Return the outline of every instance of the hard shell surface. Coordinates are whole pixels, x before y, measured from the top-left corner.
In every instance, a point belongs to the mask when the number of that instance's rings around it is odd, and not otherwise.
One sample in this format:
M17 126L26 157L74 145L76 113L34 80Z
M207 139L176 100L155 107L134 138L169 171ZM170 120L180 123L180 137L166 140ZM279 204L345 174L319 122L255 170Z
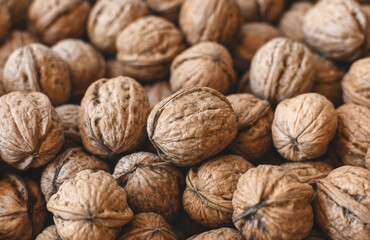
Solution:
M55 225L51 225L43 230L36 238L36 240L62 240L58 233Z
M188 238L188 240L244 240L243 236L236 230L231 228L228 228L224 227L226 228L221 228L208 231Z
M282 12L283 12L285 4L285 0L237 0L237 2L241 9L243 17L245 22L255 22L259 21L266 22L272 22L277 19Z
M63 149L68 149L66 148L81 146L82 142L79 128L78 127L78 119L80 107L80 105L69 104L65 104L57 107L55 109L60 118L61 119L64 130L64 136L65 140L63 145Z

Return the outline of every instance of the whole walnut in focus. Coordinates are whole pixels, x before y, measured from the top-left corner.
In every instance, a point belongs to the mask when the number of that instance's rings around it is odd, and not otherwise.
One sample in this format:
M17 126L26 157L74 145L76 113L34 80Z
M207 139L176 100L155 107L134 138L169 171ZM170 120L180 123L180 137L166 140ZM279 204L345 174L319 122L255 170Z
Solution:
M5 3L0 2L0 43L7 38L8 35L11 27L11 19L9 11Z
M62 240L58 233L55 225L51 225L43 230L36 238L36 240Z
M152 12L171 21L176 23L177 22L179 13L184 0L144 0Z
M153 109L156 104L157 104L165 98L171 95L172 93L170 86L168 81L160 81L153 84L150 84L144 85L144 87L147 93L148 99L150 106L151 109Z
M224 95L213 89L206 87L194 87L181 90L164 99L153 108L148 118L147 127L148 137L157 150L159 157L165 161L169 161L178 166L192 166L220 152L233 141L237 133L237 123L236 116L232 109L231 105Z
M314 196L314 190L309 184L301 183L295 175L279 166L265 165L261 165L248 171L240 177L240 178L233 196L232 202L234 209L233 218L233 222L235 226L243 235L247 239L263 240L268 239L301 239L308 235L313 225L313 213L310 201L312 201Z
M370 222L370 190L369 186L370 180L370 171L360 167L348 166L344 166L334 170L325 178L317 181L317 195L314 202L315 212L315 216L322 230L332 239L370 239L370 230L369 226Z
M38 34L45 43L51 45L65 38L78 38L82 36L86 29L86 24L90 8L90 3L85 0L33 0L28 11L28 17L33 26Z
M116 49L115 42L118 35L122 30L135 20L148 15L148 8L142 0L106 0L102 1L98 1L92 8L88 18L87 29L90 41L102 51L109 54L113 54L116 53Z
M4 87L7 92L17 91L42 92L48 96L53 105L60 105L65 103L69 100L71 92L70 74L68 66L56 53L46 46L35 43L15 50L9 57L4 67L3 78Z
M89 86L82 101L79 116L79 127L83 144L86 150L97 156L105 159L118 157L122 153L132 151L139 147L144 140L145 136L145 127L150 108L145 90L138 82L131 78L121 76L110 79L100 79Z
M239 94L234 94L227 96L238 119L238 134L234 141L230 144L229 148L235 153L252 162L254 162L262 158L271 148L272 144L271 127L274 114L269 103L266 101L257 98L251 94L243 93Z
M233 212L232 201L232 197L236 187L239 177L249 169L254 167L253 165L241 157L233 155L221 155L221 156L213 158L198 167L189 169L186 179L186 188L183 194L183 202L184 210L189 214L192 219L205 226L214 228L222 226L227 226L232 224L232 219L231 219Z
M272 136L275 147L281 156L289 160L296 161L301 161L316 158L324 155L327 150L329 143L334 136L337 128L337 115L333 104L322 95L315 93L306 93L293 98L284 100L277 106L272 126Z
M244 240L243 235L242 237L241 233L234 229L230 228L220 228L218 229L214 229L197 235L189 238L186 240Z
M28 240L39 233L42 229L47 213L45 205L45 201L42 195L39 187L34 181L27 179L23 179L16 175L12 174L4 174L0 176L0 238L10 240Z
M267 100L274 105L285 99L310 91L313 87L315 66L311 51L306 46L299 42L295 42L286 38L279 37L271 40L260 48L252 59L250 70L250 84L253 94L259 98Z
M313 6L306 14L303 23L303 30L306 41L310 47L319 52L325 56L334 60L350 62L358 58L369 48L367 38L370 34L370 29L368 16L366 14L362 9L359 3L353 0L322 0Z
M82 144L82 142L79 128L78 127L78 119L80 107L79 105L67 104L66 105L62 105L56 108L56 111L61 119L64 130L64 138L65 140L63 145L63 149L67 149L71 147L75 147L83 145Z
M171 70L170 85L173 92L189 87L201 86L213 88L222 93L225 94L231 91L234 86L236 79L235 70L234 72L232 58L226 48L219 44L214 42L202 42L189 48L177 56L171 64Z
M285 4L285 0L236 0L241 9L242 14L245 22L253 22L257 21L268 22L272 22L276 20L284 10Z
M126 75L133 77L140 81L148 82L165 78L169 73L170 64L177 54L182 51L185 47L183 42L183 38L181 33L174 24L160 17L152 16L148 16L139 19L130 24L118 34L116 41L117 54L117 58L122 64L122 68Z
M179 16L179 25L187 41L191 45L205 41L214 41L226 46L226 47L230 47L236 42L238 37L239 37L243 22L242 15L239 7L235 0L185 0L181 8Z
M23 92L13 92L0 97L0 154L2 160L19 170L25 170L31 167L34 168L40 167L53 160L61 148L64 140L63 127L59 117L46 95L36 92L29 93Z

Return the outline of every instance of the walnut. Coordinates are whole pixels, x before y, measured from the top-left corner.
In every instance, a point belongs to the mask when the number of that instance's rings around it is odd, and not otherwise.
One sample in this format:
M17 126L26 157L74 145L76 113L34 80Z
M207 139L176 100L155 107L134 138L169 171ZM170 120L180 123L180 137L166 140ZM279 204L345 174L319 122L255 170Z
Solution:
M184 0L145 0L146 3L152 12L169 20L176 23L178 19L179 12Z
M37 236L36 240L62 240L58 233L55 225L52 225L46 228Z
M249 70L245 72L239 80L237 86L236 92L239 93L252 93L250 86L249 74Z
M243 22L242 15L239 7L235 0L185 0L181 8L179 16L179 25L188 43L192 45L204 41L214 41L222 44L230 48L236 41L239 36Z
M120 76L125 76L126 74L126 72L124 70L124 65L117 60L116 59L112 59L107 61L107 70L106 75L108 78L112 78Z
M308 235L313 225L313 212L310 203L314 196L314 190L309 184L301 183L295 175L279 166L265 165L261 165L251 169L241 176L239 180L233 196L232 203L234 208L233 219L234 224L246 239L301 239Z
M178 240L177 236L173 232L170 226L165 220L162 216L152 212L144 212L134 216L133 220L128 224L124 228L122 233L117 240L138 240L136 239L145 240L150 240L154 239L163 240Z
M252 0L254 1L248 0L236 0L239 5L241 9L243 17L244 17L244 21L249 22L261 21L266 22L272 22L276 20L284 10L285 4L285 0Z
M41 231L47 214L45 206L45 201L42 195L39 187L34 181L27 179L23 179L16 175L12 174L4 174L0 176L0 235L1 239L14 240L27 240L36 235Z
M86 29L86 24L90 8L90 3L85 0L33 0L29 8L28 13L29 19L36 31L44 42L51 45L65 38L78 38L82 36Z
M370 117L370 109L366 107L349 103L351 104L345 104L341 106L337 109L338 121L338 126L336 135L334 139L334 148L337 155L340 159L343 164L356 166L365 167L365 163L364 158L368 149L370 146Z
M342 82L341 81L343 92L343 99L345 103L353 103L365 106L370 108L370 69L369 71L370 63L370 57L369 57L358 60L352 64L349 70L345 75Z
M12 25L16 27L22 27L25 23L27 20L27 13L29 6L32 1L33 0L5 0L2 2L5 2L8 8L11 18Z
M242 93L240 94L234 94L227 96L238 119L238 134L234 141L230 144L229 148L235 153L252 162L261 159L271 148L272 144L271 127L274 114L269 103L266 101L257 98L251 94Z
M41 178L41 189L45 197L46 201L48 201L52 195L56 193L63 182L69 179L74 175L81 171L86 169L97 170L101 170L109 172L109 166L104 162L91 155L85 153L81 146L76 148L71 148L67 150L60 155L54 160L46 166L42 173Z
M36 92L29 93L23 92L13 92L0 97L0 151L1 159L19 170L25 170L31 167L36 168L44 165L53 160L63 145L64 137L62 124L58 115L46 95Z
M180 52L185 48L182 35L175 25L168 21L160 17L152 16L148 16L136 20L120 32L116 40L117 58L122 64L123 70L127 76L131 76L140 81L148 82L155 80L162 79L168 75L171 62L179 52Z
M86 150L101 158L117 158L121 154L134 150L140 146L146 136L145 129L147 118L150 108L145 90L141 85L132 78L120 76L115 78L107 79L101 79L95 82L88 88L82 101L79 116L79 127L83 144Z
M369 171L370 169L370 146L367 151L367 153L365 157L365 166Z
M177 56L171 64L171 72L170 83L171 89L174 93L180 89L189 87L200 86L211 87L224 94L230 92L236 81L236 75L233 66L232 58L226 48L219 44L214 42L202 42L189 48Z
M327 57L335 60L346 61L348 62L357 59L368 48L367 37L370 29L368 20L366 15L359 4L353 0L321 0L306 13L303 23L303 30L306 42L310 45L310 47Z
M222 155L211 159L201 165L190 169L186 177L186 188L183 195L183 200L184 210L189 214L191 218L205 226L214 228L224 226L232 225L232 219L231 219L233 212L232 201L232 197L236 187L239 177L249 169L254 167L253 165L241 157L233 155Z
M249 69L250 63L257 50L267 42L272 39L281 35L277 28L267 23L262 23L255 22L257 23L247 23L243 25L242 29L241 38L239 42L233 50L234 61L236 68L242 71Z
M86 90L94 81L104 77L106 72L106 63L104 57L88 43L78 39L66 39L59 42L52 47L52 50L58 54L68 65L70 70L70 75L72 91L71 94L73 99L79 102L82 98Z
M229 102L222 94L215 90L207 87L193 87L181 90L163 100L155 106L148 117L147 128L147 132L150 140L156 148L161 159L171 162L178 166L192 166L220 152L233 141L237 133L237 123L236 116Z
M329 143L334 136L337 126L337 115L333 104L322 95L315 93L306 93L293 98L284 100L277 106L272 126L272 136L275 147L282 157L294 161L301 161L316 158L324 155L327 150Z
M369 186L370 178L370 171L363 168L351 166L344 166L334 170L325 178L317 181L317 194L314 205L315 209L315 216L322 230L332 239L370 239L370 230L369 226L370 220L370 190Z
M314 82L314 61L311 52L306 46L299 42L295 42L286 38L279 37L271 40L261 47L257 52L251 62L250 75L250 84L252 92L259 98L267 100L274 105L283 100L309 91L312 89Z
M103 1L98 1L92 8L88 18L87 29L90 41L101 50L110 54L116 54L116 49L115 42L118 34L132 22L149 14L148 12L148 8L142 0L105 0Z
M237 230L230 228L225 228L227 227L224 228L214 229L197 235L190 238L187 239L189 240L244 240L243 236Z
M4 67L3 78L4 87L7 92L16 91L26 91L31 92L36 91L45 93L49 98L53 105L60 105L66 103L70 96L71 91L70 80L70 75L68 65L55 53L49 48L43 45L35 43L15 50L9 57Z
M8 35L10 31L11 25L11 19L9 11L6 5L5 4L0 2L0 43L7 38Z
M47 209L54 214L53 218L58 232L63 240L92 239L101 239L114 240L117 236L121 227L132 219L133 214L126 201L126 193L116 182L114 178L108 173L98 170L83 170L62 184L57 193L52 196L47 204Z
M64 149L69 149L67 148L81 146L82 142L80 132L78 126L78 118L80 107L79 105L67 104L66 105L62 105L56 108L56 111L61 119L64 130L64 138L65 140L63 146Z
M169 96L172 94L169 83L168 81L160 81L153 84L150 84L144 85L145 90L146 90L150 106L151 109L153 109L155 105L159 103L160 101Z

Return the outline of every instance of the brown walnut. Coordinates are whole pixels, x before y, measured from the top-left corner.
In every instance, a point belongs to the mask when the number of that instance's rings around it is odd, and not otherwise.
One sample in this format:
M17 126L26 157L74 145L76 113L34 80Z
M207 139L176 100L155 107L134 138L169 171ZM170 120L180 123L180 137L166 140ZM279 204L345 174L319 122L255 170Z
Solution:
M237 84L236 94L237 93L252 93L250 86L249 74L249 70L247 70L240 78Z
M184 0L144 0L152 12L171 21L176 23L177 22L179 13Z
M63 145L63 149L67 149L71 147L75 147L83 145L82 144L82 142L80 132L78 126L78 119L80 107L79 105L67 104L66 105L62 105L58 107L56 107L56 111L61 119L64 130L64 138L65 140Z
M29 6L32 1L33 0L2 0L2 2L6 4L8 8L10 14L12 26L19 27L23 27L23 25L27 20L27 13Z
M58 233L55 225L51 225L43 230L36 238L36 240L62 240Z
M115 59L111 59L107 61L107 70L106 74L107 78L112 78L120 76L125 76L126 74L124 70L124 66L122 63Z
M153 84L148 84L144 85L145 90L146 90L150 106L151 109L153 109L156 104L157 104L165 98L171 95L172 93L170 86L168 81L160 81Z
M243 236L237 230L230 228L225 228L227 227L223 228L215 229L196 235L191 237L186 240L244 240Z
M11 19L10 14L8 8L5 3L0 2L0 43L7 38L8 35L10 31L11 25Z
M272 22L276 20L284 10L285 4L285 0L237 0L238 5L240 6L243 17L245 22L254 22L258 21L267 22Z
M370 148L369 146L367 153L365 157L365 166L369 171L370 169Z

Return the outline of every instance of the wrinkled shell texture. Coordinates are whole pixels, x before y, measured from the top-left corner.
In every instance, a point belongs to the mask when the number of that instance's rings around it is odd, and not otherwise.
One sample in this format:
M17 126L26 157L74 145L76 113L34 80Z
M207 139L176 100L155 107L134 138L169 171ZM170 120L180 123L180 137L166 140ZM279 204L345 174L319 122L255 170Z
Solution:
M80 107L79 105L69 104L65 104L67 105L62 105L56 108L56 111L60 118L61 119L64 130L64 134L65 142L64 140L63 148L68 149L66 148L72 147L81 146L82 142L79 128L78 127L78 119Z
M241 30L243 22L241 11L235 0L205 0L201 1L197 0L185 0L181 8L179 16L179 25L188 43L192 45L205 41L214 41L226 46L230 46L236 42Z
M251 94L243 93L241 94L234 94L227 96L238 119L238 135L229 147L232 151L248 160L253 162L261 158L271 149L272 145L271 127L274 114L269 103L267 101L259 99Z
M163 100L153 108L148 118L147 131L150 140L156 148L161 159L172 162L176 165L181 166L192 166L220 152L233 141L237 133L237 119L228 100L222 94L215 90L207 87L192 87L194 88L183 89Z
M46 212L45 201L37 184L31 180L24 179L12 174L5 174L0 177L0 235L1 239L14 240L27 240L41 231L46 217Z
M243 17L245 22L254 22L259 21L268 22L272 22L278 18L283 11L284 9L285 4L285 0L236 0L240 7L242 12Z
M203 42L187 49L175 58L171 65L171 72L170 85L173 92L189 87L201 86L210 87L224 94L228 93L233 88L236 81L236 77L233 66L232 58L226 48L219 44L212 42Z
M140 146L145 136L145 125L150 109L145 89L137 82L133 79L128 77L118 77L110 79L102 79L93 83L87 90L81 103L81 107L79 117L79 128L84 146L87 150L95 155L105 158L114 157L121 153L131 151Z
M260 48L252 60L250 71L250 84L252 92L258 97L269 101L270 103L275 104L283 100L309 91L312 89L314 82L314 61L310 50L304 45L286 38L276 38L271 40Z
M144 0L152 12L169 20L175 22L177 21L180 10L181 7L184 1L185 0Z
M232 224L232 219L231 219L233 212L232 201L232 197L239 179L241 175L254 166L243 158L235 155L222 155L203 163L200 167L190 169L185 180L187 185L183 195L183 200L184 210L189 214L192 219L205 226L214 228L222 226L227 226Z
M13 92L0 97L0 151L1 159L19 170L25 170L30 167L35 168L42 166L54 159L61 148L64 140L63 127L60 119L46 95L36 92L29 93L21 92Z
M142 0L105 0L103 1L98 1L92 8L88 20L87 29L90 41L101 50L107 53L114 54L116 50L115 42L118 34L132 22L144 16L148 15L148 8Z
M365 58L352 63L350 70L346 74L343 79L342 83L343 95L343 99L345 103L353 103L365 106L370 108L370 69L369 71L370 65L370 58Z
M65 103L69 100L71 92L70 75L68 66L59 56L46 46L35 43L15 50L9 57L4 67L3 78L4 87L7 92L16 91L26 91L31 92L35 91L42 92L48 96L53 105L60 105Z
M216 229L205 232L197 235L190 238L187 239L189 240L244 240L243 236L237 230L230 228L218 228L220 229Z
M337 115L333 104L322 95L315 93L306 93L293 98L284 100L277 106L272 126L272 136L275 147L282 157L294 161L301 161L316 158L322 156L327 150L329 143L334 136L337 128Z
M170 86L168 81L160 81L153 84L150 84L144 85L144 87L147 93L148 99L150 106L151 109L153 109L156 104L157 104L165 98L171 95L172 93Z
M138 152L121 158L115 167L113 175L119 185L125 189L128 203L134 213L147 212L155 212L161 215L168 220L172 220L176 215L179 209L180 203L180 186L184 181L182 176L178 169L171 164L163 161L155 154L144 152Z
M346 165L351 165L356 166L365 167L365 163L364 158L370 145L370 117L370 109L363 106L353 104L345 104L337 109L338 119L338 127L336 135L334 138L334 148L342 163Z
M37 236L36 240L62 240L58 233L55 225L52 225L46 228Z
M109 166L104 162L100 160L95 157L84 152L82 148L70 148L56 158L55 160L48 164L42 173L41 178L41 189L45 197L46 201L48 201L52 195L56 193L63 182L71 178L80 171L88 169L93 170L101 170L109 172Z
M89 170L85 170L78 173L72 178L63 183L56 194L51 197L47 204L47 209L54 214L54 221L58 232L63 240L96 239L103 239L112 240L116 238L121 227L132 219L133 213L127 204L125 191L117 184L115 180L110 174L103 171Z
M234 208L233 221L235 226L243 235L247 239L254 239L258 240L267 239L302 239L309 233L313 224L313 212L310 203L314 195L314 191L310 185L300 183L295 175L278 166L266 165L262 165L251 169L241 176L233 196L232 203Z
M329 174L327 178L319 180L317 184L317 196L315 200L315 216L322 230L332 239L370 239L370 230L369 226L370 222L370 171L359 167L345 166L334 170Z
M179 52L181 52L185 47L183 42L183 38L181 33L174 24L160 17L152 16L148 16L137 20L124 29L118 36L116 40L117 54L117 58L122 64L123 69L127 75L135 78L140 81L146 81L146 82L164 78L168 75L171 62Z
M0 42L2 42L8 36L11 26L11 20L10 15L8 9L5 4L1 3L0 4Z
M151 212L146 212L135 215L132 221L124 228L123 232L117 240L138 240L136 239L145 240L176 240L178 239L175 233L173 233L170 226L161 215Z
M312 48L329 58L342 61L352 61L359 57L368 47L367 38L369 29L369 24L367 16L356 1L350 0L324 0L319 2L306 13L303 24L303 29L306 41Z
M33 0L28 11L28 16L30 21L44 42L51 45L65 38L79 38L85 33L87 19L90 9L90 3L85 0Z

